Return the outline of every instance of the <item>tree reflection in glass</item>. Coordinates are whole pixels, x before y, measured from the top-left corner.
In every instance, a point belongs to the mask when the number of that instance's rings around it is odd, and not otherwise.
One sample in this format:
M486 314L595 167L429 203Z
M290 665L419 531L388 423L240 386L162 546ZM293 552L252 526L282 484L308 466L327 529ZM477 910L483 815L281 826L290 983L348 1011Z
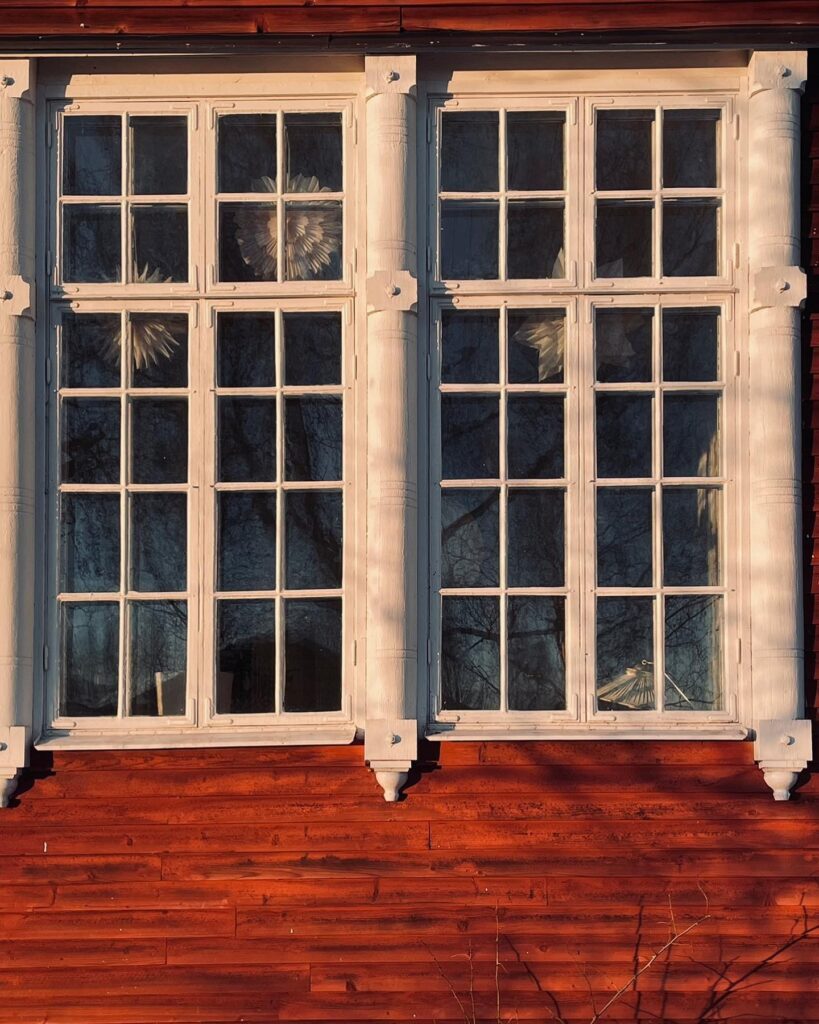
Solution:
M119 685L119 605L109 602L62 604L61 609L62 626L61 639L62 690L59 713L69 716L88 717L112 716L117 714Z
M130 603L130 715L164 716L183 715L186 709L187 603L182 601L140 601Z
M500 632L499 601L498 597L468 596L442 597L441 692L441 705L443 710L497 710L500 706Z
M537 596L510 596L508 600L508 706L511 711L546 711L563 710L566 706L565 683L565 599L561 597Z

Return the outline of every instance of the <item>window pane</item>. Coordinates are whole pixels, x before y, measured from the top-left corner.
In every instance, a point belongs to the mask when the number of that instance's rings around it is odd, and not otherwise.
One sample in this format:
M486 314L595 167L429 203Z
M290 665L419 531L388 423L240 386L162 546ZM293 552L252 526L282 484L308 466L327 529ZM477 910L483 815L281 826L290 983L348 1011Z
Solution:
M89 195L104 196L121 194L121 118L117 116L67 116L64 120L63 175L63 195Z
M284 712L327 712L341 709L342 655L342 602L340 598L329 599L286 600L284 604L285 614L285 653Z
M663 380L668 381L716 381L719 377L719 324L720 312L719 308L701 309L680 308L663 310Z
M217 606L217 683L216 706L217 714L269 713L275 711L275 602L271 600L251 600L247 601L218 601Z
M135 281L149 283L184 282L188 280L188 239L187 206L165 204L149 206L132 207L133 253L132 275Z
M270 192L276 190L276 114L241 114L220 116L218 120L218 159L219 163L218 188L220 192Z
M341 115L337 113L302 114L284 114L285 138L285 156L287 171L287 192L341 191L343 187L342 166L342 138Z
M285 209L285 279L289 281L296 280L340 280L342 276L341 256L343 231L341 202L324 201L320 202L287 202Z
M165 716L184 715L186 707L187 606L185 602L168 602L151 601L130 603L130 715Z
M507 518L508 549L507 554L507 586L515 587L564 586L564 491L559 489L539 490L510 489L508 493Z
M62 693L60 704L60 715L91 717L116 715L118 706L119 616L119 606L115 603L98 603L65 604L61 606L62 627L61 634Z
M652 381L652 337L653 309L616 309L596 308L595 313L595 335L596 379L602 383Z
M275 590L276 586L276 492L220 492L218 498L217 589L225 591Z
M285 586L289 589L316 589L340 587L342 582L342 493L338 491L314 491L300 492L288 491L285 496Z
M508 205L508 222L507 275L509 279L534 279L561 278L565 275L563 248L564 222L564 208L562 202L533 201L510 201Z
M498 187L498 142L499 116L496 111L482 112L446 112L442 113L441 168L440 191L465 192L497 191Z
M653 599L612 597L597 599L597 693L599 710L637 711L652 710L656 707L653 650Z
M283 316L285 379L285 385L310 386L341 384L341 361L342 344L341 315L337 313L296 313Z
M132 480L136 483L183 483L187 481L188 463L187 399L142 399L132 402Z
M187 497L181 493L134 493L130 495L131 507L131 540L130 549L131 571L131 589L144 592L184 592L187 588Z
M134 150L133 185L134 193L140 195L182 195L187 192L188 164L187 135L187 118L162 116L131 116L130 121Z
M718 217L719 201L680 200L663 203L663 273L668 276L712 276L718 274L717 259Z
M557 597L513 597L508 598L508 708L513 711L539 711L562 710L566 707L565 684L565 599Z
M442 313L441 336L441 382L446 383L492 383L499 381L499 314L495 311L457 311L447 310Z
M564 473L564 401L562 397L522 396L509 395L507 407L507 468L508 476L515 479L560 478Z
M120 478L120 403L118 399L64 399L62 405L63 418L61 452L61 479L67 483L118 483Z
M188 382L188 319L186 314L168 314L150 313L146 314L131 314L130 323L133 369L132 383L134 387L186 387Z
M274 203L219 203L219 280L225 282L262 281L275 281L277 277L277 210Z
M222 387L273 387L276 383L275 358L275 316L271 313L217 313L217 384Z
M61 570L60 577L60 591L68 593L118 591L120 575L120 502L118 494L63 493L60 499Z
M120 387L120 368L121 324L119 314L77 314L67 310L62 317L60 374L62 387L82 387L97 388Z
M63 279L67 282L87 283L118 282L121 278L120 207L83 204L63 206Z
M597 493L597 584L602 587L647 587L652 585L652 491L647 489L623 488L598 488Z
M514 190L559 190L564 187L563 154L563 139L565 116L564 112L539 111L511 112L507 113L508 188Z
M598 190L621 190L650 189L652 185L652 169L654 110L597 110L596 150L596 186Z
M497 489L447 489L441 495L441 587L476 587L497 586L499 582L499 493Z
M597 394L596 409L596 419L597 477L648 477L652 475L652 398L647 395L604 394Z
M442 479L493 479L499 477L499 405L497 396L481 397L443 394L441 401Z
M596 213L596 276L601 277L618 278L652 276L652 237L653 207L651 203L598 201Z
M218 402L218 480L223 481L267 482L276 480L276 398L219 397Z
M665 110L663 117L663 185L667 188L694 187L715 187L717 183L717 133L721 112L714 110Z
M719 535L720 529L720 492L714 488L664 488L663 493L663 535L664 581L665 585L682 586L718 585L720 581Z
M495 597L469 597L442 597L441 704L443 710L497 710L500 705L500 666L499 599Z
M342 398L334 396L312 396L285 399L285 480L337 481L343 478L342 442L343 428Z
M508 379L510 383L562 383L564 378L565 338L565 310L517 310L508 312Z
M722 683L722 630L723 626L722 599L716 595L667 597L665 603L665 705L669 710L678 711L720 710L723 706Z
M664 475L668 477L675 476L712 476L720 473L719 412L719 399L717 395L666 394L664 398Z
M443 279L498 279L499 223L499 204L493 201L483 202L443 201L441 205L441 275Z

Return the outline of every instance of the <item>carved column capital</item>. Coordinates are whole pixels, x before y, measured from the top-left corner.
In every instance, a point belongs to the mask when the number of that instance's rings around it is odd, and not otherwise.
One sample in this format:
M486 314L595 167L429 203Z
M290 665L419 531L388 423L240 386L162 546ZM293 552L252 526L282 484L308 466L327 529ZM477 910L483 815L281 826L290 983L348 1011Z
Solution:
M365 61L365 89L367 98L381 94L389 93L414 94L416 89L416 59L414 55L366 56Z
M807 51L754 51L749 66L749 89L751 97L762 90L804 90L807 77Z

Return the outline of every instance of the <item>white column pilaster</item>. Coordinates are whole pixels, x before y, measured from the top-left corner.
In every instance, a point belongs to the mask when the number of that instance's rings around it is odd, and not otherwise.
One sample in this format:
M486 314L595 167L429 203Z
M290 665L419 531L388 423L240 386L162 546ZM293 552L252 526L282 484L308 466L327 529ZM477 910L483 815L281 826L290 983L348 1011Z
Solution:
M34 308L35 255L34 251L36 170L35 157L34 60L0 60L0 806L5 806L16 786L18 771L27 764L27 750L32 721L33 683L35 436L35 333Z
M807 75L805 52L757 52L752 57L749 70L749 149L750 403L751 583L752 676L757 758L776 799L786 801L799 773L810 757L810 728L804 719L804 664L801 512L800 309L806 294L805 273L799 268L800 96Z
M416 117L416 73L414 56L365 57L367 168L367 439L367 634L365 755L389 801L397 800L417 751L416 693L417 683L417 372Z

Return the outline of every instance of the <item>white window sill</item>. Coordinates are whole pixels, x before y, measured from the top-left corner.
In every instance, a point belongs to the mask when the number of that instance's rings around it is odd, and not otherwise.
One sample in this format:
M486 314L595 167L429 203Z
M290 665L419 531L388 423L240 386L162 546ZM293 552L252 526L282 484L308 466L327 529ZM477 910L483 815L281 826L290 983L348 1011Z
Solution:
M604 723L570 727L550 725L538 726L511 725L507 727L500 726L448 725L441 723L427 728L424 738L439 741L547 740L561 741L572 740L666 740L670 741L687 740L743 740L749 737L749 729L735 723L705 723L681 727L676 724L661 725L655 724L625 724L620 726Z
M356 737L356 726L347 722L333 725L273 727L243 730L234 728L222 731L189 730L185 731L157 731L150 733L87 733L54 731L43 734L34 744L37 749L54 750L199 748L265 746L347 745Z

